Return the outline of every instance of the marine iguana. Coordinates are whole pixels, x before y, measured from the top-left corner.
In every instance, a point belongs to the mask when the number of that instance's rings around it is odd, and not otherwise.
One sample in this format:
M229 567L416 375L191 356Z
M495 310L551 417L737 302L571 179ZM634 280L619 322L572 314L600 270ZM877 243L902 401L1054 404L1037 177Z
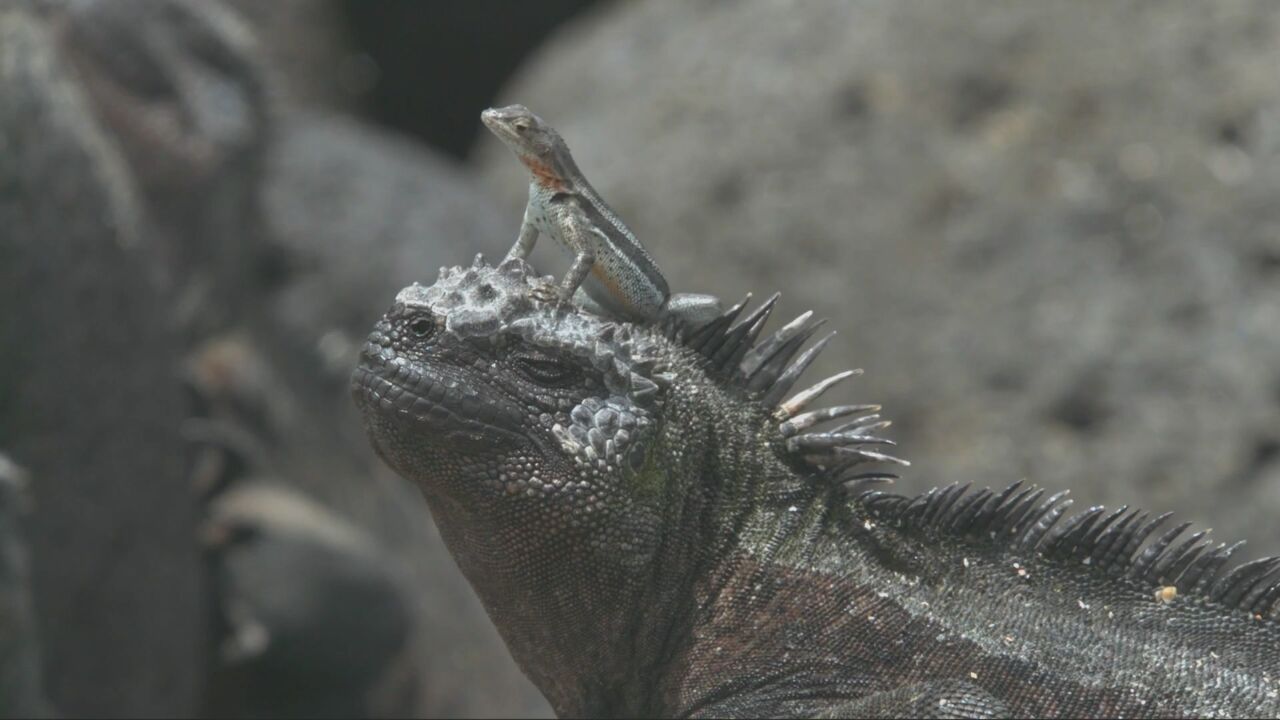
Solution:
M421 489L448 545L519 663L562 716L900 716L933 717L1060 716L1275 716L1280 713L1280 557L1226 567L1238 544L1212 546L1184 523L1159 533L1170 515L1095 507L1067 517L1067 499L1016 483L998 491L952 484L912 498L879 490L887 442L875 434L886 425L873 404L808 409L815 399L850 371L788 396L830 335L803 349L822 322L806 313L757 342L777 295L745 315L745 300L700 329L612 322L580 311L560 314L534 292L544 282L519 258L491 267L478 260L473 266L443 269L434 285L406 287L371 334L352 379L372 444L389 464Z

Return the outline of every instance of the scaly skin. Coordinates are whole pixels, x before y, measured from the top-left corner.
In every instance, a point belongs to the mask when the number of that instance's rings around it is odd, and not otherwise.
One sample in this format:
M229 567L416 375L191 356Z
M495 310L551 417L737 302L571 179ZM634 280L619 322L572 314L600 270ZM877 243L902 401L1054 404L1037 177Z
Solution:
M1065 502L1014 486L1001 493L950 487L913 499L866 489L884 475L865 470L880 454L874 405L801 412L823 386L779 403L815 351L789 361L818 325L806 315L755 345L772 301L733 327L741 306L689 337L652 326L618 325L581 312L558 313L533 292L543 282L519 259L489 268L478 262L470 268L445 269L434 286L406 288L371 336L352 382L371 440L388 463L422 490L452 551L520 664L561 715L701 716L1273 716L1280 713L1280 627L1274 622L1277 562L1221 571L1230 551L1199 544L1169 546L1172 535L1145 544L1158 524L1137 513L1089 511L1064 519ZM815 424L841 416L854 419L834 432L809 432Z

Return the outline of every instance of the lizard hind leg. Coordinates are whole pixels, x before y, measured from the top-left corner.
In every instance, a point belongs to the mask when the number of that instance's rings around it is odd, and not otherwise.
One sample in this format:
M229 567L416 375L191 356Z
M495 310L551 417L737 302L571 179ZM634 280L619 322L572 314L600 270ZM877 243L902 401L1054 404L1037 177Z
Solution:
M595 263L596 259L595 253L588 247L583 247L578 250L573 263L560 285L561 300L567 303L582 285Z
M670 296L664 307L664 315L678 319L691 329L695 329L720 316L722 309L720 299L710 294L684 293L677 293Z
M590 296L582 286L575 291L572 299L573 303L589 313L602 317L611 318L612 314L599 303Z

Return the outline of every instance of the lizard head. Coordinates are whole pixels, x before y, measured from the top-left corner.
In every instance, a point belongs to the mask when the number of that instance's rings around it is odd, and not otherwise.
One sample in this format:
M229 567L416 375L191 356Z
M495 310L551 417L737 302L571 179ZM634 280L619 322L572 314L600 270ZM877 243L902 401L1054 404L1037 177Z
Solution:
M566 155L556 150L566 147L563 139L553 128L523 105L516 104L500 108L491 108L482 112L481 117L483 123L527 165L531 167L535 165L554 167L555 157Z

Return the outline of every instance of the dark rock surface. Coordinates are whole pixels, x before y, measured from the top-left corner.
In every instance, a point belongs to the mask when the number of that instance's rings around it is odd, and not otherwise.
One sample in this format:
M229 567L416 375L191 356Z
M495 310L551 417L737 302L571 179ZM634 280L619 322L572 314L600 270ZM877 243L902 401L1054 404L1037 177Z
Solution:
M398 130L413 135L453 157L462 157L482 132L475 121L476 113L490 102L502 81L513 72L556 26L593 5L603 4L603 0L540 0L536 2L511 2L507 0L470 0L460 3L370 2L366 0L341 0L342 14L347 23L351 45L376 69L362 106L373 118Z
M428 679L421 669L412 609L421 591L411 586L397 556L384 552L370 536L281 482L256 478L237 478L213 497L204 531L215 590L219 642L217 670L212 680L208 711L215 716L254 717L398 717L418 714L417 686Z
M263 65L272 85L287 103L315 109L338 110L350 108L377 78L376 68L349 48L349 34L343 30L341 6L333 0L223 0L253 31L264 59Z
M25 529L25 520L31 509L29 475L0 452L0 717L46 717L51 712L44 694L38 629L31 596L30 561Z
M502 94L502 101L526 103L562 130L587 176L636 231L668 273L674 290L711 291L732 298L783 290L783 314L813 308L841 332L815 373L862 365L868 372L846 395L884 403L904 455L915 462L902 484L911 490L954 481L1001 485L1021 478L1052 487L1072 487L1079 502L1136 503L1211 525L1221 541L1249 537L1254 552L1280 552L1280 547L1280 287L1280 83L1280 13L1269 2L1135 3L1102 7L1067 1L1025 4L901 2L618 5L564 29ZM527 181L508 152L491 139L481 145L476 165L503 199L512 230L518 226ZM565 265L549 250L536 255L547 273Z
M21 4L0 8L0 285L0 442L15 461L31 471L30 560L48 695L58 711L73 715L183 715L193 713L203 679L203 593L195 536L195 507L184 479L184 446L179 434L184 401L175 366L179 348L148 253L151 241L137 186L118 147L96 122L78 77L58 51L51 26Z
M455 164L410 141L349 119L299 112L287 113L268 160L263 202L270 237L282 262L282 280L271 301L275 321L293 334L322 341L324 360L341 379L343 388L365 336L399 289L415 281L431 281L440 265L466 263L477 253L502 254L514 235L485 193Z
M245 25L214 3L179 0L109 0L86 3L20 3L0 10L0 447L32 471L31 564L47 688L57 712L102 715L266 715L322 708L378 714L483 716L546 714L546 704L518 670L439 539L417 492L377 463L349 404L347 348L355 347L400 287L486 248L503 249L505 231L482 196L450 162L355 122L310 116L284 105ZM236 438L242 464L262 473L324 521L307 527L346 527L382 565L352 567L349 547L330 547L320 535L291 534L288 512L250 516L257 543L237 546L209 587L197 547L196 490L203 491L204 445L226 433ZM229 663L222 650L233 637L209 617L226 619L225 593L265 605L274 643L258 663ZM333 622L365 601L386 611L384 625ZM274 704L264 689L283 684L306 695L304 705ZM365 653L349 640L366 629L372 634ZM309 602L331 589L335 605Z
M317 110L355 110L404 135L411 136L452 158L463 157L481 132L475 114L491 100L500 84L557 25L605 0L541 0L535 4L503 0L471 0L461 3L425 3L366 0L225 0L254 29L275 87L290 104Z

